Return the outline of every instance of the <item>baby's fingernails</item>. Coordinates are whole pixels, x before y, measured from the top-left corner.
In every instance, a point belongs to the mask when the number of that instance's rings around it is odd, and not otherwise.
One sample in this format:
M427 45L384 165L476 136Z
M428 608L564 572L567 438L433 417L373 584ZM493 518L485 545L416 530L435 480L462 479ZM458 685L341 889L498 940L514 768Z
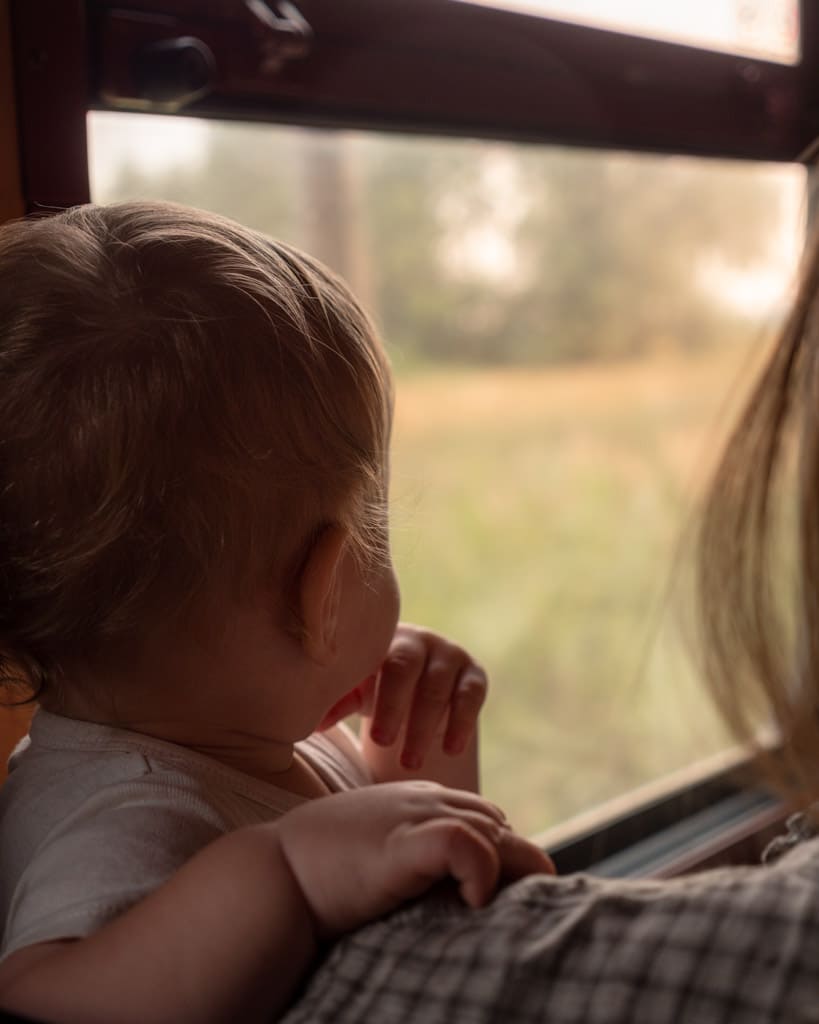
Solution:
M405 751L401 757L401 765L408 770L417 770L421 767L422 759L420 755L411 751Z

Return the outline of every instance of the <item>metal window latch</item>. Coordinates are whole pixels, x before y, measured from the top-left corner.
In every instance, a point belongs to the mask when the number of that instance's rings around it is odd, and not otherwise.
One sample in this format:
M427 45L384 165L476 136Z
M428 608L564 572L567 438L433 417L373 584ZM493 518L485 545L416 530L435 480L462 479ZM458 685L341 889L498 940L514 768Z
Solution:
M200 39L187 35L180 37L161 39L141 47L133 56L131 66L137 101L147 110L176 113L211 92L217 79L217 62L209 46ZM311 50L314 36L313 30L293 3L283 0L270 4L262 0L243 0L244 7L253 17L254 34L259 42L256 73L260 75L276 75L288 62L306 57Z
M276 74L288 61L304 58L311 51L314 34L312 28L295 5L287 0L280 0L272 5L263 0L244 0L245 6L265 28L265 34L259 71L264 74Z
M138 97L148 109L169 113L175 113L210 92L216 73L216 63L210 48L199 39L189 36L159 40L138 50L132 60L132 70Z

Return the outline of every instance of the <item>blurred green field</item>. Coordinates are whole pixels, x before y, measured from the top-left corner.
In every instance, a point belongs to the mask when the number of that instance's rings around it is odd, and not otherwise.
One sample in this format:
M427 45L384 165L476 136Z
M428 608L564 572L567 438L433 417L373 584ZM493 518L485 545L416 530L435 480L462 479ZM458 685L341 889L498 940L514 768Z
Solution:
M532 833L727 746L697 678L683 635L680 595L690 558L682 541L727 413L726 396L748 349L691 358L671 356L633 363L549 369L438 369L399 373L392 474L394 548L403 590L403 617L434 627L463 643L490 672L491 694L481 729L484 792L501 804L519 829Z

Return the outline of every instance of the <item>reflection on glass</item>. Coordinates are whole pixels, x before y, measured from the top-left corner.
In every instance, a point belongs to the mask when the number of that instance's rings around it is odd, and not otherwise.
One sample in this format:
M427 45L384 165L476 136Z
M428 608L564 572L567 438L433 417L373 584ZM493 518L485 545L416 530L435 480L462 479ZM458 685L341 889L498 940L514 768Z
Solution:
M167 198L217 210L306 248L341 271L380 322L398 374L398 396L393 465L394 541L404 594L404 615L456 637L488 667L493 686L481 741L485 788L520 827L532 832L714 751L725 744L686 654L667 592L684 525L704 476L727 391L779 316L801 237L802 169L521 146L95 114L91 119L93 186L97 201L140 196ZM685 582L687 553L682 548L674 580Z
M789 64L799 61L799 0L457 0L463 2L510 10L706 48Z

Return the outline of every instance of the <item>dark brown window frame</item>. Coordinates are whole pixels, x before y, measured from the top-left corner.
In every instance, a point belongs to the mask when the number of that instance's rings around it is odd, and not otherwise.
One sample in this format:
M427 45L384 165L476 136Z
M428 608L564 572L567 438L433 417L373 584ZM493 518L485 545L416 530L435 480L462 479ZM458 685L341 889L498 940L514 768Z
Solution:
M768 161L811 161L819 131L819 2L801 0L801 63L789 66L446 0L295 0L313 35L300 43L267 29L242 0L10 0L22 194L27 212L41 212L89 201L86 119L87 110L149 111L343 128L360 128ZM740 764L675 783L668 791L606 813L586 827L552 832L563 871L591 867L662 835L682 821L695 825L702 810L729 804L744 788ZM785 812L772 798L751 807L719 838L683 849L657 866L655 874L667 874L700 866L748 859ZM163 47L178 39L193 52L193 65L175 67ZM188 70L200 92L184 87Z
M802 61L794 66L730 55L507 11L442 0L298 0L297 6L314 32L304 56L290 56L242 0L11 0L24 193L28 207L65 205L88 200L85 124L86 109L163 110L202 116L454 135L791 162L805 155L819 135L819 3L803 0L801 18ZM151 102L145 97L162 91L169 67L151 48L179 39L197 40L215 58L204 95L185 105Z

